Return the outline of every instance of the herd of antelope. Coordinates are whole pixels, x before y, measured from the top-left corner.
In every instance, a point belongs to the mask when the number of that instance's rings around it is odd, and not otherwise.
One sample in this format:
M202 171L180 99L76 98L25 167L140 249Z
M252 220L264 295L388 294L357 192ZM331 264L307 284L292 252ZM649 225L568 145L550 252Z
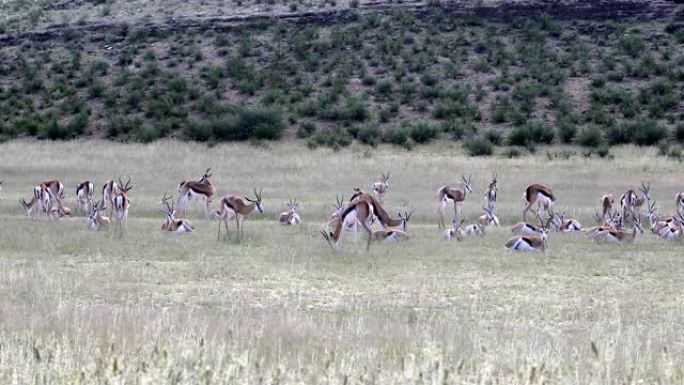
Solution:
M560 232L582 232L597 243L624 243L633 241L639 233L643 233L641 208L645 203L651 232L662 239L684 241L684 191L675 195L676 214L669 216L658 214L650 192L650 184L642 182L638 189L629 189L622 194L619 201L619 210L615 208L615 197L608 192L601 199L601 213L594 214L600 225L584 229L577 219L566 217L566 211L555 212L556 198L551 188L542 184L530 184L522 194L525 206L522 212L523 221L514 225L510 231L515 235L504 244L507 249L525 251L546 251L549 230ZM339 197L328 222L329 230L320 232L331 247L339 249L343 232L350 231L356 242L359 227L367 233L366 249L375 241L396 241L409 239L407 226L413 212L405 212L392 217L384 206L384 197L389 192L390 172L382 174L382 179L371 185L371 194L356 188L349 200ZM199 180L182 181L178 186L178 198L175 202L172 195L164 194L159 202L160 210L166 217L160 229L171 232L191 232L196 229L186 218L188 204L193 199L202 201L206 218L218 220L218 239L223 226L229 239L229 221L235 218L237 239L243 236L243 220L255 211L263 214L262 191L254 189L254 199L245 196L227 195L220 199L218 209L209 210L216 191L211 179L211 169L207 169ZM496 214L498 188L496 173L485 190L481 216L469 224L461 217L466 198L473 193L472 176L462 176L459 187L447 185L437 190L437 223L445 240L461 241L471 236L485 236L489 226L501 226ZM94 200L95 186L90 180L79 183L76 188L77 212L88 216L87 227L93 230L108 229L113 218L115 230L122 234L126 230L130 201L129 193L133 188L130 178L124 184L119 177L119 181L109 180L104 183L100 200ZM64 203L64 186L59 180L51 180L34 186L30 201L19 200L27 216L38 219L42 216L49 221L72 215L71 211ZM281 225L299 225L302 221L298 212L299 204L296 200L290 200L285 211L277 216ZM454 215L449 229L446 225L445 216L449 205L453 205ZM536 214L536 222L527 222L527 215L531 212ZM178 212L173 208L177 202ZM374 229L376 222L380 228Z

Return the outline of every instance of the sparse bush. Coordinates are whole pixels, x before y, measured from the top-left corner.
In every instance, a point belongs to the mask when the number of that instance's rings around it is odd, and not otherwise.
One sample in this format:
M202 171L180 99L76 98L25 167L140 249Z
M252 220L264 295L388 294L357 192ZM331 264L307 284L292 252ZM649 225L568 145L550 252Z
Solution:
M626 131L630 132L634 143L638 145L653 145L666 138L667 136L667 130L655 121L646 119L640 119L633 123L627 124Z
M315 133L308 139L307 144L310 148L314 148L322 146L330 147L336 150L351 144L352 140L351 136L343 129L336 125L335 127L319 131Z
M396 127L389 128L384 131L383 137L383 141L386 142L405 147L410 147L409 141L410 133L410 129L404 126Z
M584 128L577 136L577 143L583 147L592 148L597 148L603 144L603 134L599 129L594 126L590 126Z
M298 137L303 139L309 137L315 133L317 129L315 124L310 122L303 122L298 129L297 134Z
M409 129L410 136L415 142L420 143L426 143L436 137L438 132L437 127L433 124L429 122L424 121L420 121L410 125L410 131Z
M365 144L372 146L376 146L380 141L382 137L382 133L376 124L367 124L360 128L357 136L358 140Z

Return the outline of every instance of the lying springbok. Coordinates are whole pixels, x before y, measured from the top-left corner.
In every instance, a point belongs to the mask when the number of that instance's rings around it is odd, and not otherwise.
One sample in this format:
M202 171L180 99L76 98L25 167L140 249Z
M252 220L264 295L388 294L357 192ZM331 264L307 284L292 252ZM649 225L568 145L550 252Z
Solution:
M586 229L582 230L588 238L593 238L597 234L602 231L613 230L623 230L622 218L620 214L613 212L609 218L604 219L602 215L595 213L595 217L600 225Z
M527 212L532 210L533 206L536 202L538 206L537 215L543 217L545 209L550 211L548 212L553 213L553 210L556 199L552 191L548 186L541 184L532 184L526 188L523 198L526 204L526 206L523 212L523 221L526 221L526 216Z
M71 215L71 210L62 203L62 197L53 193L51 189L48 188L47 191L50 197L47 211L48 213L48 217L56 220L61 218L66 217Z
M95 230L108 229L110 224L110 219L102 214L108 208L104 205L104 201L95 201L94 204L91 200L90 205L90 210L88 222L88 229Z
M165 207L159 210L165 214L166 214L166 219L160 228L164 231L184 233L194 231L194 226L191 225L190 222L184 219L176 219L175 216L176 213L173 206L173 202L169 203L173 198L172 196L169 196L165 193L159 203Z
M465 238L465 234L462 226L466 219L462 219L459 223L454 219L452 219L452 228L445 230L442 234L444 239L449 241L454 240L461 241Z
M296 211L299 205L296 199L294 201L290 200L287 205L288 210L279 214L279 223L282 225L297 225L301 223L301 219L299 215Z
M77 205L77 213L89 213L91 210L90 204L91 205L93 201L94 184L89 181L83 181L77 185L76 191Z
M221 223L225 224L226 233L226 237L230 238L228 223L234 216L236 220L236 229L237 239L241 239L244 232L242 223L246 217L256 210L260 213L264 212L262 201L262 189L258 193L254 187L255 200L247 197L242 197L235 195L226 196L221 199L219 203L219 208L209 213L210 219L219 219L219 225L217 238L220 240Z
M560 232L575 232L582 231L582 226L575 218L565 219L566 211L565 210L557 214L552 217L552 222L556 230Z
M636 215L632 212L631 214L634 216L633 229L630 235L628 231L623 230L619 230L607 229L601 230L595 233L591 238L598 243L619 243L619 244L632 242L636 239L637 230L641 233L643 233L643 230L641 226L640 217Z
M510 238L505 245L505 248L510 250L525 251L538 251L545 252L547 248L547 241L549 220L544 224L542 217L538 216L540 223L540 235L520 235Z
M409 238L408 234L403 230L399 228L388 228L386 229L381 229L373 231L372 235L373 241L401 241L408 240Z
M373 193L380 202L384 202L384 197L389 187L389 181L390 175L389 170L386 174L384 173L381 174L382 180L373 183L372 188Z
M479 222L474 224L468 225L465 229L465 235L484 236L486 235L486 226Z
M680 192L675 195L675 199L676 209L679 214L684 216L684 192Z
M463 205L468 193L472 193L472 180L470 174L467 180L464 175L462 178L463 189L461 189L449 186L444 186L437 190L438 204L437 212L438 216L438 227L441 229L446 227L444 219L444 212L449 202L453 203L454 211L454 219L459 220L459 208Z
M500 226L500 223L498 218L495 214L492 208L483 206L482 208L485 212L484 214L479 217L478 222L485 226Z
M215 193L215 188L210 179L212 175L210 172L211 168L208 168L200 179L199 181L183 181L179 184L178 189L179 194L178 205L181 216L185 218L188 204L193 198L195 199L204 200L205 215L209 218L209 204Z

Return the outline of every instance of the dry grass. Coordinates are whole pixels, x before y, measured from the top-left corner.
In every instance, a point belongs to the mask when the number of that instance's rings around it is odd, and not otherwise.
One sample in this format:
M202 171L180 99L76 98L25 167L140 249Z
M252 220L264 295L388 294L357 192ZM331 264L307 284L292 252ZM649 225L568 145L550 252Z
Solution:
M126 383L398 383L655 383L682 383L683 324L681 245L657 241L647 234L628 246L614 248L591 244L582 235L551 234L548 254L513 254L503 250L508 225L520 218L522 188L531 181L545 181L557 190L561 207L576 208L583 222L588 222L602 192L617 191L648 177L662 210L671 209L681 164L654 157L653 150L619 148L613 161L572 157L568 160L550 160L544 155L514 160L468 158L443 143L406 153L384 147L371 154L360 148L336 152L280 144L265 148L226 144L210 148L179 142L160 142L150 145L126 145L103 142L17 142L0 144L0 172L5 200L0 201L0 342L0 382L69 384ZM128 234L122 239L85 230L85 219L77 217L54 224L37 223L23 217L16 199L28 196L33 184L50 176L62 179L67 187L68 201L73 207L75 183L90 177L98 184L118 174L131 175L135 184ZM179 236L161 233L156 203L164 190L174 191L178 180L197 177L211 165L219 192L248 193L254 185L263 187L267 214L246 220L247 237L242 243L216 242L216 224L201 220L198 204L190 211L198 232ZM365 188L387 168L393 174L387 205L391 210L416 209L417 220L408 227L413 239L401 245L375 245L369 254L346 238L343 252L332 252L318 234L336 193L349 193L354 185ZM491 231L486 238L459 243L442 243L434 223L435 191L442 184L455 182L463 172L473 172L477 190L465 209L471 219L477 212L485 183L493 171L500 173L500 212L505 228ZM291 196L301 200L304 224L297 228L280 227L274 218ZM48 152L51 159L41 163L35 161Z

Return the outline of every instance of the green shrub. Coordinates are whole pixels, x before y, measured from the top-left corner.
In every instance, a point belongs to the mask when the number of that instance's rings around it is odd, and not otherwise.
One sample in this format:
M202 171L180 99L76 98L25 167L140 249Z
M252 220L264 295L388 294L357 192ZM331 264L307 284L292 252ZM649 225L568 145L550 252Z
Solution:
M591 148L597 148L603 144L603 134L596 126L590 126L585 128L578 134L576 139L578 144L584 147Z
M343 129L338 126L328 129L319 131L314 134L308 139L307 144L310 148L314 148L322 146L330 147L336 150L351 144L352 140L351 136Z
M623 36L620 41L620 46L625 53L633 57L637 57L644 51L645 45L641 36L633 33L630 33Z
M304 122L299 127L297 132L297 136L302 139L307 138L314 134L316 132L317 128L315 124L310 122Z
M199 122L192 121L188 122L184 128L183 132L186 138L196 141L203 142L210 140L213 134L211 125L201 123Z
M376 146L380 141L382 137L382 132L376 124L367 124L360 128L357 135L357 139L363 143L372 146Z
M437 127L433 124L429 122L424 121L420 121L410 125L409 136L417 143L426 143L436 137L438 132Z
M449 133L454 140L459 140L468 135L473 134L477 132L477 127L470 123L466 123L462 121L458 120L450 120L442 123L441 130L446 133Z
M492 155L494 148L494 146L490 140L484 136L480 135L474 135L463 141L463 147L470 156L477 156Z
M631 132L633 142L638 145L653 145L666 138L667 136L667 132L666 128L658 124L656 121L647 119L641 119L633 123L627 125L626 130Z
M528 123L514 130L509 136L508 140L510 145L521 146L527 146L540 143L549 144L553 142L555 135L553 128L543 123Z
M486 132L485 131L484 137L492 143L492 144L497 145L501 145L503 142L503 138L501 132L495 129L491 129Z
M577 132L577 128L575 122L571 119L567 117L559 118L557 122L559 139L563 143L567 144L572 143L575 137Z
M410 132L409 128L404 126L394 127L386 129L383 134L383 141L389 143L405 147L409 147L410 146L409 142Z
M684 123L680 123L675 127L674 134L675 139L680 142L684 142Z
M117 137L122 135L126 135L133 131L138 126L143 125L139 118L129 118L119 115L115 115L109 119L106 133L107 137L112 138Z

